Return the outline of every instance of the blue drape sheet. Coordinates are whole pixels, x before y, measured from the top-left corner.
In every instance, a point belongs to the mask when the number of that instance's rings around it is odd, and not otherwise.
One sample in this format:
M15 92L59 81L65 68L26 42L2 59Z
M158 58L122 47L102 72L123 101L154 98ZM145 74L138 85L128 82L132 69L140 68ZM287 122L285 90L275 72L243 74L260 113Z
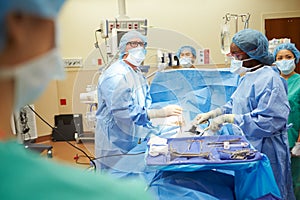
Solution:
M280 199L281 195L275 181L271 166L267 156L261 154L251 161L231 163L221 162L223 163L191 164L162 165L162 163L155 165L147 165L147 170L158 170L152 180L149 180L150 190L156 194L161 199L242 199ZM159 108L169 104L179 104L184 110L183 116L186 123L190 123L198 113L207 112L225 104L237 87L240 78L237 74L233 74L227 69L180 69L176 70L169 70L157 73L150 86L150 92L152 99L152 108ZM219 134L234 134L235 130L230 126L225 126ZM171 127L165 127L166 130Z

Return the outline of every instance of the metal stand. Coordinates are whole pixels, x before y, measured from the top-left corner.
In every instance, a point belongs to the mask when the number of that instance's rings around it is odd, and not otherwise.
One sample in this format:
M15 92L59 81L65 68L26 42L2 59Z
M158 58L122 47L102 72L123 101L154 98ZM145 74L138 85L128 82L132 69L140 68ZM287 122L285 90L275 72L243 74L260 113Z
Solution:
M225 20L225 24L226 24L232 19L230 18L234 18L235 22L235 32L238 32L238 18L241 18L241 20L244 24L244 29L248 28L249 24L250 15L249 13L245 14L234 14L226 13L226 15L222 18Z
M27 143L24 143L24 147L27 149L29 149L36 152L41 153L46 150L47 150L47 156L48 158L52 158L53 157L52 152L52 150L53 146L49 145L41 144L37 144L29 142L25 142Z
M84 142L88 142L89 141L94 142L95 136L94 132L85 132L81 134L75 133L75 139L77 144Z

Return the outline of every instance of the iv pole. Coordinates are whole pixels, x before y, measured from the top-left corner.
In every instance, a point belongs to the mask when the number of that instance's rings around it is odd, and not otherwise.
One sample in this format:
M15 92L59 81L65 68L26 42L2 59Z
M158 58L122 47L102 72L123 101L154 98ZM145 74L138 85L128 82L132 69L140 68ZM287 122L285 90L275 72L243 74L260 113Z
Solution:
M225 64L227 64L227 58L226 54L228 53L230 44L230 36L229 23L233 17L234 21L235 19L235 33L237 33L239 28L239 18L241 18L241 20L244 24L244 29L247 29L249 26L250 13L244 14L236 14L226 13L224 17L223 16L224 22L221 32L221 52L224 54L225 58Z
M226 15L222 18L225 19L225 24L226 24L232 19L230 18L234 18L235 22L235 33L238 32L238 19L241 18L241 20L244 24L244 29L247 29L249 25L250 14L249 13L245 14L234 14L226 13Z

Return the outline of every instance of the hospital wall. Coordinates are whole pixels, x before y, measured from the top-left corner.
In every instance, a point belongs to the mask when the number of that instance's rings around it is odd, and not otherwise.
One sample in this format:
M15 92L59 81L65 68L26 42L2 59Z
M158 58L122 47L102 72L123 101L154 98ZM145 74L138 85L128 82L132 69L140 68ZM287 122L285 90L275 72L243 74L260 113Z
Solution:
M220 50L220 28L226 13L239 14L250 13L249 27L264 32L264 19L269 18L296 17L300 16L300 0L247 0L191 0L187 1L171 0L126 0L126 15L131 18L138 18L147 19L149 26L175 31L186 36L194 40L202 47L210 49L210 56L213 63L222 66L225 62ZM60 26L60 45L63 57L68 58L81 57L84 61L94 49L95 37L95 30L99 29L100 21L104 19L113 19L119 15L117 0L68 0L64 6L59 18ZM46 92L35 103L35 109L53 125L54 123L54 115L59 114L73 113L85 109L78 99L79 92L84 92L84 88L90 80L90 75L96 71L91 70L84 72L80 69L66 69L67 75L67 79L63 81L58 81L52 82ZM38 136L50 135L51 131L41 120L37 120ZM86 79L78 79L79 75L83 77L82 73L89 73ZM60 100L66 100L66 105L60 105ZM98 39L100 43L104 41L99 35ZM239 20L239 30L243 27ZM231 25L234 25L232 20Z
M212 58L215 63L220 63L224 62L224 58L220 51L220 26L226 13L240 14L249 13L251 14L249 27L264 32L263 27L263 16L276 14L283 17L292 16L300 16L300 0L240 0L190 0L186 1L178 0L125 0L126 4L126 14L131 18L143 18L147 19L150 26L173 30L183 34L195 40L202 46L210 49ZM100 21L104 19L113 19L118 16L118 0L106 0L102 1L96 0L69 0L65 5L60 17L62 27L61 39L62 37L62 52L64 57L80 57L85 58L94 47L95 38L94 33L99 27Z

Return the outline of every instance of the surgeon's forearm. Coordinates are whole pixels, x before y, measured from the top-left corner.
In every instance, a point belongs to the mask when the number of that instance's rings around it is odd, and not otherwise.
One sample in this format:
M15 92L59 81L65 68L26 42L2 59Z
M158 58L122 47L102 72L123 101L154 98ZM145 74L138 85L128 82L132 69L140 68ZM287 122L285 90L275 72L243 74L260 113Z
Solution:
M138 125L143 125L141 126L148 124L150 121L149 117L148 119L148 114L145 108L138 107L137 109L136 107L135 111L132 111L131 114L131 118L137 126Z
M273 134L283 129L284 125L284 120L278 120L278 123L274 124L273 120L268 118L262 119L265 117L261 116L254 116L250 114L252 113L247 113L245 114L236 114L234 118L234 123L239 126L243 131L245 135L252 137L262 138L263 137L269 137L273 136ZM281 124L279 121L282 121Z

